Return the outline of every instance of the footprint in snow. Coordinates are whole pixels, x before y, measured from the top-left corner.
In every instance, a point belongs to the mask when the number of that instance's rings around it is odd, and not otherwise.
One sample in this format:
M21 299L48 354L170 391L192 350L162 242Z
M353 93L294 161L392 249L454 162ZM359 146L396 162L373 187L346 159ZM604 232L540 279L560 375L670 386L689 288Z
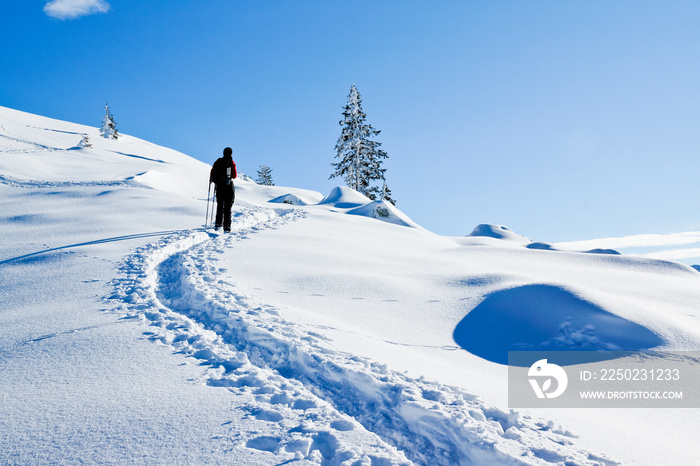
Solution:
M305 410L312 409L318 407L317 403L313 400L307 399L298 399L293 403L292 408L294 409Z
M257 438L249 439L246 443L246 447L263 451L267 451L275 454L278 450L280 445L281 439L277 437L266 436L262 436Z
M273 422L279 422L283 420L283 415L276 411L267 410L262 408L252 408L251 413L256 419L264 421Z
M342 420L338 420L331 422L330 427L338 431L350 431L354 429L354 425L350 421L341 419Z

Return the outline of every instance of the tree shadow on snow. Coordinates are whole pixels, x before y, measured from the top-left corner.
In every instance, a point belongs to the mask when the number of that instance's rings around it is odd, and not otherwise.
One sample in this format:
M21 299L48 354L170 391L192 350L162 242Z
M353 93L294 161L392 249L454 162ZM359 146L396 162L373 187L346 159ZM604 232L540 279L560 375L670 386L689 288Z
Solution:
M475 355L492 362L508 365L508 351L560 351L601 352L597 354L585 353L575 363L591 362L620 356L606 356L604 352L619 351L644 351L664 344L663 340L648 328L611 313L561 287L542 284L532 284L493 292L460 321L453 333L454 340L459 346Z

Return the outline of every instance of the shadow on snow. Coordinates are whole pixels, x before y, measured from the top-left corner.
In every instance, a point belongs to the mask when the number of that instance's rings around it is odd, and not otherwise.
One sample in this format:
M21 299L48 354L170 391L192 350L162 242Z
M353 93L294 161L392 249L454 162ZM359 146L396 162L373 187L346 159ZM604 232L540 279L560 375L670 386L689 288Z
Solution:
M475 355L492 362L508 365L508 351L643 351L662 345L664 341L648 328L609 312L597 305L578 296L562 287L543 284L533 284L492 292L458 323L452 337L459 346ZM604 352L597 355L588 354L587 358L597 360L606 359Z

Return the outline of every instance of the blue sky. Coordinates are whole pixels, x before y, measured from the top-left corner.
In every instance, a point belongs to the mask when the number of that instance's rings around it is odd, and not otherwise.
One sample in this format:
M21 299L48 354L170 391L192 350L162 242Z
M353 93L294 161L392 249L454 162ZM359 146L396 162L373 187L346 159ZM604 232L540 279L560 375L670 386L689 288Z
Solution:
M478 223L502 224L536 241L555 242L700 230L700 31L700 1L670 1L348 1L180 0L171 2L122 0L5 1L0 8L0 105L98 127L107 100L121 132L174 148L211 164L228 145L241 171L253 176L261 163L271 166L275 183L327 192L340 181L329 180L342 110L353 82L363 96L363 106L387 153L387 178L398 207L426 228L443 235L465 235Z

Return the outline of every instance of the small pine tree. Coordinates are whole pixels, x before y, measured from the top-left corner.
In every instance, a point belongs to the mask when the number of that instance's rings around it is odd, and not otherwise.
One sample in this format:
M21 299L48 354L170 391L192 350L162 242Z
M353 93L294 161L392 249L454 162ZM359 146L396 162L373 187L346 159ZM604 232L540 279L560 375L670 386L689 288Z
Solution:
M381 133L365 121L366 115L362 109L361 95L353 83L343 114L343 119L338 123L342 126L341 134L335 146L336 156L341 161L331 164L335 167L335 171L329 178L341 177L345 180L346 185L374 200L383 198L382 190L372 183L380 181L385 182L385 169L381 166L384 159L388 157L385 151L378 149L382 144L372 139Z
M92 145L89 140L89 138L87 134L84 134L81 140L78 145L78 147L83 148L90 148L93 146Z
M258 176L255 182L260 185L275 186L271 176L272 170L271 168L265 165L261 165L257 172Z
M388 187L386 181L384 181L384 182L381 194L381 200L384 200L394 205L396 204L395 200L392 199L391 195L391 191Z
M110 112L108 104L106 102L105 109L105 115L102 122L102 126L100 130L101 136L108 139L112 139L116 140L120 136L117 130L114 120L113 116Z

